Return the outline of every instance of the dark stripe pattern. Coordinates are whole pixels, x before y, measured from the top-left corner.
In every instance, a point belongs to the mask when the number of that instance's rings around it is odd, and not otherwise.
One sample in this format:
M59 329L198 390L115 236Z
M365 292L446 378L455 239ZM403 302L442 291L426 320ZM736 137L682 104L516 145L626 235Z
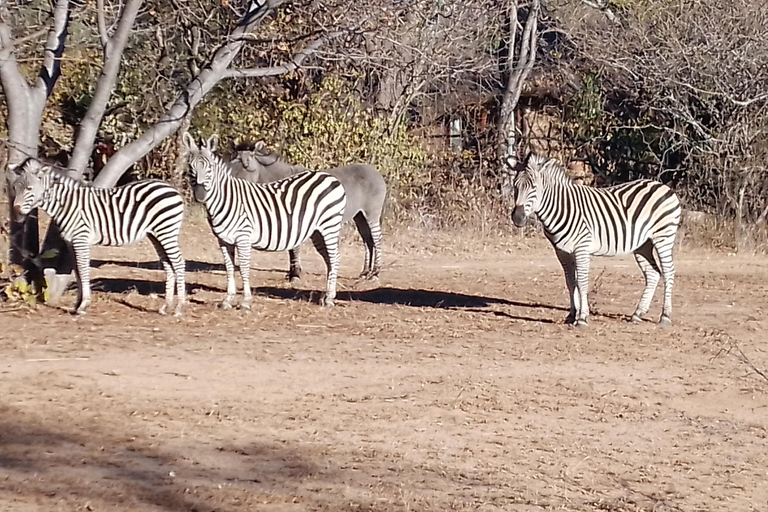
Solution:
M249 281L250 257L251 249L270 251L283 251L295 248L310 238L325 260L328 272L327 288L323 303L330 306L335 299L339 259L338 238L346 200L343 187L337 179L324 172L300 172L285 179L265 184L256 184L233 177L229 164L204 145L199 149L189 141L191 178L196 189L203 188L203 193L197 195L205 205L211 227L219 242L227 271L227 295L221 306L228 310L235 295L234 264L235 248L244 286L241 308L249 309L252 298Z
M157 251L167 276L165 303L159 312L164 314L173 302L174 282L177 286L178 302L175 314L180 317L185 299L185 264L179 248L179 238L183 217L183 199L173 187L159 180L145 180L114 188L94 188L62 175L33 159L29 159L21 166L22 178L27 185L21 198L17 198L19 209L24 215L34 208L39 207L48 213L59 228L63 237L74 249L79 277L79 297L76 313L83 313L91 302L90 279L90 247L94 245L121 246L136 244L148 236Z
M601 189L577 185L555 160L531 154L524 170L517 174L514 182L515 208L512 220L521 227L530 214L537 215L564 269L571 302L571 310L568 320L584 326L589 312L587 297L589 264L591 256L613 256L633 253L646 279L646 287L632 320L637 322L647 313L654 291L661 277L665 281L665 295L661 323L666 324L671 322L671 296L675 273L672 256L675 237L680 223L681 209L678 197L667 185L649 180L640 180Z

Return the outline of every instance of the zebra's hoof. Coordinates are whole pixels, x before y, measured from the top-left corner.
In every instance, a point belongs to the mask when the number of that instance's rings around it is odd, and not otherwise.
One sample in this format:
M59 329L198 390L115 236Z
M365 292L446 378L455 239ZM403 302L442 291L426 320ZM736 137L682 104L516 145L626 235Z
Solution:
M228 301L227 303L226 301L219 304L219 308L226 311L226 310L230 310L232 307L232 306Z
M662 316L659 322L658 321L658 325L663 327L672 325L672 323L671 319L667 316Z
M300 276L294 276L296 275L292 276L289 276L288 279L290 285L297 285L299 282L300 284Z
M643 319L639 316L637 314L633 314L630 319L630 322L634 324L639 324L643 322Z
M246 311L250 311L251 309L251 304L249 303L241 303L240 308L241 310Z
M322 297L320 301L320 305L327 308L334 307L334 299L325 297Z
M71 311L71 314L75 316L82 316L86 314L85 310L77 309L75 309Z
M158 314L165 316L167 312L167 310L166 306L162 306L158 311Z
M176 308L173 316L176 318L181 318L183 313L183 306L182 304L178 304Z
M584 329L588 327L586 320L577 320L574 324L575 327L579 329Z

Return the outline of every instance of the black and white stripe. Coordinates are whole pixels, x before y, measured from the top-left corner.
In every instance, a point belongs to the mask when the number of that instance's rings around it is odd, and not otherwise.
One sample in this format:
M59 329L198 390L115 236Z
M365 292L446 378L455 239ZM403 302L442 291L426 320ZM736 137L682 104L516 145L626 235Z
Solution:
M218 138L214 135L199 148L189 134L185 132L183 140L190 152L190 165L196 198L205 205L211 227L219 242L227 272L227 294L221 306L228 310L236 293L233 262L236 249L244 289L241 308L248 309L252 300L249 278L251 248L266 251L283 251L295 248L310 238L325 261L328 273L326 293L322 302L330 307L335 300L339 258L338 241L346 200L343 187L337 179L325 172L300 172L285 179L265 184L255 184L233 177L228 163L215 154Z
M173 302L175 282L179 299L174 315L180 317L185 300L185 263L179 249L179 238L183 217L183 199L172 186L157 180L143 180L115 188L93 188L56 172L51 168L34 159L29 159L16 169L18 176L17 182L24 187L15 195L14 208L23 215L35 208L42 208L58 226L64 239L69 242L74 250L79 281L78 300L75 313L83 314L91 301L90 278L90 247L94 245L121 246L135 244L148 237L157 251L167 276L165 302L160 311L164 315Z
M633 253L645 277L646 286L631 321L638 322L647 313L657 284L662 277L665 284L664 301L660 324L671 324L671 300L675 271L672 257L675 237L681 218L681 209L678 197L667 185L649 180L640 180L602 189L575 184L555 160L531 154L524 170L518 173L514 180L515 199L514 222L519 228L524 225L528 216L534 213L538 216L564 270L571 303L568 321L580 326L586 325L589 309L587 298L589 265L591 256L613 256Z

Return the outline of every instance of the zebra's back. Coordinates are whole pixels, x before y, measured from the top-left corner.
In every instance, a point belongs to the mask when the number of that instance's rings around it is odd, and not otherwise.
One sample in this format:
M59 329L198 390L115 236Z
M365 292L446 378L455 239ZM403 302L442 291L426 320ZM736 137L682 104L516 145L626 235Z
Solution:
M149 232L161 237L180 228L183 216L183 199L175 188L159 180L144 180L113 188L82 187L77 192L78 197L74 205L79 211L80 224L80 229L87 229L91 245L120 246L133 244L141 241ZM78 212L73 211L73 219ZM72 229L79 228L73 224Z
M233 244L244 234L248 235L254 248L267 251L280 251L293 249L309 238L316 231L339 230L346 203L344 190L339 180L324 172L305 171L281 180L264 184L255 184L241 179L229 178L221 184L222 188L209 205L209 217L214 233L224 242Z
M580 219L583 224L582 228L591 239L590 252L595 255L610 256L631 253L652 237L674 236L680 222L681 210L679 199L669 187L659 182L648 180L639 180L602 189L575 185L564 218Z

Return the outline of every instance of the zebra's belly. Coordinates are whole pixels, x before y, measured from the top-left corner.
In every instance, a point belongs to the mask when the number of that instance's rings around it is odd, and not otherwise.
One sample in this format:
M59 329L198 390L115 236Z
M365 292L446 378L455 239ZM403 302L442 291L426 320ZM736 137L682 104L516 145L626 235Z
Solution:
M618 256L630 253L636 249L630 241L626 240L614 241L616 240L601 240L588 235L583 235L579 237L564 237L559 239L554 236L548 235L548 237L555 248L567 253L572 254L580 250L588 252L591 256Z
M297 238L293 236L284 237L280 240L277 236L271 237L267 236L267 234L262 233L261 237L256 236L252 237L251 242L252 247L257 250L273 252L291 250L296 248L310 237Z

